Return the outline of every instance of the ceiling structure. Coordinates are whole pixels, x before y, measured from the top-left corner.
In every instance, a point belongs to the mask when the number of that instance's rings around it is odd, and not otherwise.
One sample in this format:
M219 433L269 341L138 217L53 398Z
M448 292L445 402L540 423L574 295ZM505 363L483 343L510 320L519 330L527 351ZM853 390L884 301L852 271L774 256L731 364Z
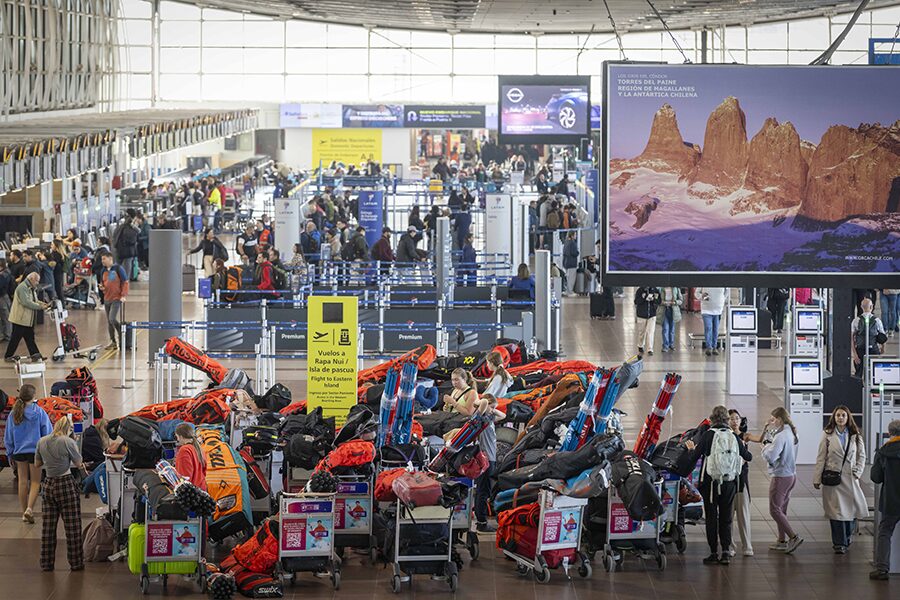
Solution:
M552 33L613 32L603 0L206 0L198 1L176 0L195 5L288 19L298 19L374 27L480 33ZM856 8L859 0L653 0L654 5L671 29L692 29L706 26L741 25L851 12ZM658 30L663 27L646 0L606 0L619 31ZM900 4L900 0L871 0L868 9Z

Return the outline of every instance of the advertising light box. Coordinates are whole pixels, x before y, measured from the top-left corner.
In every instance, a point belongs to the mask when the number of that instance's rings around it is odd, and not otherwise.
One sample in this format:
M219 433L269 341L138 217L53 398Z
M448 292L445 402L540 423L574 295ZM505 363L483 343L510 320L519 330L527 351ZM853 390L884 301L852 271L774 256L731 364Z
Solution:
M710 282L709 276L734 282L779 275L794 287L839 278L842 285L865 278L897 278L900 271L900 166L900 71L891 67L604 64L603 140L604 144L605 272L633 282L660 281Z
M342 113L340 105L320 103L286 103L280 105L280 128L340 128L342 124Z
M582 138L588 137L591 128L590 77L524 77L502 76L499 80L499 130L501 143L564 143L575 144Z
M343 128L398 128L404 126L404 110L402 105L343 105Z
M485 128L485 105L454 106L413 105L404 105L404 126L408 128L427 128L431 127L444 128Z

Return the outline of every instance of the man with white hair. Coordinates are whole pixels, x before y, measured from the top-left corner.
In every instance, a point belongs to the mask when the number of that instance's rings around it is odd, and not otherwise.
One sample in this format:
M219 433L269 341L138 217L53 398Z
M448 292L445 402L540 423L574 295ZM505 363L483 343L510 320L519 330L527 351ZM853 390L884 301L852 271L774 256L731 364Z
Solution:
M873 482L881 485L878 507L880 514L880 520L876 536L875 570L870 573L869 578L875 580L889 580L891 541L895 528L900 521L900 420L892 420L888 426L889 440L876 451L871 470L870 477Z
M44 360L36 343L34 333L34 327L36 320L36 311L41 311L48 308L49 304L37 300L37 292L40 285L40 275L36 272L31 272L26 277L24 281L18 285L15 291L9 319L12 325L11 333L5 356L6 362L13 362L15 354L20 343L24 339L31 359L36 362Z
M873 300L864 297L860 304L862 314L853 320L851 326L851 354L855 368L855 377L860 377L863 372L865 355L879 355L883 353L883 346L887 339L884 326L881 320L873 314Z

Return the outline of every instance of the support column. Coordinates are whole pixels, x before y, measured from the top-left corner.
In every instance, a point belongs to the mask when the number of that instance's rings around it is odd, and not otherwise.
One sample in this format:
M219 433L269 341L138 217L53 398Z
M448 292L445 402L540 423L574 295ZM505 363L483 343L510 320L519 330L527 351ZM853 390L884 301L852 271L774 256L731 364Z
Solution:
M857 416L863 413L863 391L862 380L852 376L854 364L852 364L850 335L852 321L855 315L854 293L852 288L834 288L833 299L830 313L827 318L830 318L831 376L823 381L824 395L824 412L827 417L837 405L845 404ZM858 417L856 422L862 422Z
M551 288L550 265L550 252L546 250L538 250L535 254L535 298L534 321L534 333L538 352L552 348L551 335Z
M452 246L450 228L450 218L440 216L437 220L435 236L435 271L436 285L439 301L452 301L455 283L452 279Z
M149 322L182 321L182 232L178 230L153 229L150 233L149 310ZM180 328L175 327L168 329L153 329L149 331L148 361L152 362L157 351L164 346L166 339L180 334Z

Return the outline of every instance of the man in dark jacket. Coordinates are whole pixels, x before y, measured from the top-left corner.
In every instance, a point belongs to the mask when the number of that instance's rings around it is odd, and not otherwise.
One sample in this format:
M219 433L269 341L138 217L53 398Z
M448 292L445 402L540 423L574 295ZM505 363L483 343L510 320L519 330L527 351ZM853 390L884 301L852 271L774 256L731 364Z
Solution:
M580 253L577 240L577 235L575 231L569 231L563 249L562 267L566 272L567 286L567 290L564 290L564 295L567 291L568 295L574 294L575 281L577 273L578 261Z
M639 355L642 355L646 349L649 355L653 356L653 350L655 335L655 331L657 312L659 308L661 297L660 290L655 287L639 287L636 292L634 301L636 309L636 316L644 321L638 348Z
M416 263L420 261L417 248L417 244L421 239L421 234L419 234L415 226L410 225L405 233L399 239L396 256L397 262L404 263Z
M456 230L456 236L457 246L461 251L465 245L465 241L470 231L472 220L471 215L466 204L462 204L461 210L455 214L454 222Z
M870 572L869 578L875 580L889 580L891 541L895 528L900 521L900 420L892 420L888 426L889 440L876 451L870 474L871 481L881 485L878 507L880 514L880 520L876 537L875 571Z
M139 235L138 230L133 223L135 217L128 217L119 227L116 232L116 237L115 246L117 262L123 266L127 275L133 280L135 280L133 264L137 257L138 251L138 239Z
M390 271L391 264L397 259L391 246L390 239L393 231L388 227L384 227L382 231L382 237L371 247L371 255L373 260L381 262L381 275L387 275Z
M444 157L440 157L437 163L432 170L432 174L436 177L446 182L451 177L450 170Z
M460 264L457 268L460 284L469 287L474 287L477 282L477 258L473 243L474 237L470 232L463 241L462 250L462 254Z

